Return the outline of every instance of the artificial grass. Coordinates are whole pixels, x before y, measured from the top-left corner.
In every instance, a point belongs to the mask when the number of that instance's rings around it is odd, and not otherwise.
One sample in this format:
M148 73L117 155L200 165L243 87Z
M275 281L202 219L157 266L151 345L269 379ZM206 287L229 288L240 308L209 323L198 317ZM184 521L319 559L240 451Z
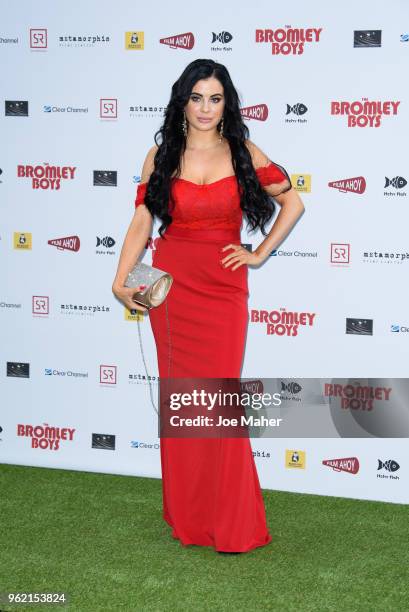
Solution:
M2 531L1 548L0 591L67 592L71 603L65 608L76 612L117 611L142 611L157 612L187 610L291 611L304 612L402 611L409 609L408 552L409 531L408 506L263 490L269 528L274 541L267 546L240 555L222 555L209 548L193 546L184 547L171 537L171 531L162 518L161 480L155 479L8 465L0 465ZM0 610L31 610L38 612L65 609L56 605L14 606L2 603Z

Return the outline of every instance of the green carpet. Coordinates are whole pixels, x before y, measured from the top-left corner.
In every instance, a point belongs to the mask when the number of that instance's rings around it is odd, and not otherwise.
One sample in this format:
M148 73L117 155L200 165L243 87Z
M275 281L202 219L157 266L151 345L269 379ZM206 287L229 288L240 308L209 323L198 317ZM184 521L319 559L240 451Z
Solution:
M171 537L169 528L162 519L161 480L154 479L7 465L0 465L1 505L1 548L0 591L68 592L70 599L69 611L208 611L334 611L397 612L409 609L409 526L407 506L263 490L272 544L240 555L218 555L213 549L193 546L185 547ZM49 605L14 606L2 603L0 610L63 610L63 606Z

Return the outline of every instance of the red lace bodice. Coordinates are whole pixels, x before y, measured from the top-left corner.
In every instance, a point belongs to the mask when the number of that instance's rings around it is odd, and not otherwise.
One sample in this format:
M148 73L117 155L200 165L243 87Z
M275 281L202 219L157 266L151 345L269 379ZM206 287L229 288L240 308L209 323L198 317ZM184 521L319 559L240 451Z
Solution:
M171 212L172 218L172 226L193 229L240 229L242 222L242 210L240 206L240 198L237 180L235 175L231 175L208 184L201 185L181 178L173 178L171 186L172 194L175 204L174 208ZM270 160L267 165L256 169L256 173L262 186L274 185L274 196L282 193L291 189L291 181L285 169ZM144 199L148 182L138 184L135 202L135 207L144 203Z

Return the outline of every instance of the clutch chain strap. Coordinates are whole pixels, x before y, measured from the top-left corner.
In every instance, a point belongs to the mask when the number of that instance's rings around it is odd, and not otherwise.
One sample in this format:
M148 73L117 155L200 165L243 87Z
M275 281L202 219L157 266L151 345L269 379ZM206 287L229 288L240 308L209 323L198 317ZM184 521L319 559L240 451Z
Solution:
M154 409L157 415L160 416L153 400L153 396L152 387L147 368L143 349L142 342L139 317L137 320L138 328L139 341L141 350L142 358L144 365L149 386L151 402ZM165 303L166 319L167 323L168 343L168 378L170 378L171 356L171 343L170 328L168 310L168 301L166 297Z

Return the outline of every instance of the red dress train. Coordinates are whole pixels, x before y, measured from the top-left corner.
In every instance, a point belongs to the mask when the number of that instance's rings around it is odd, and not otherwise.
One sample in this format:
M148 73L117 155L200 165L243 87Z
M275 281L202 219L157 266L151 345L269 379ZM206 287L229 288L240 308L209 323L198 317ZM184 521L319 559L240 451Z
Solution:
M170 330L171 378L240 378L248 323L248 269L245 264L234 270L222 267L220 260L232 251L227 250L221 253L220 249L229 243L239 244L242 219L237 179L233 175L203 186L180 178L172 179L172 194L175 204L172 223L166 230L164 239L159 237L152 261L152 265L169 272L174 280L167 299ZM167 438L161 437L161 452L163 517L172 529L172 536L185 545L211 546L221 552L245 552L269 543L272 538L268 531L259 480L249 438ZM165 303L148 311L156 345L160 378L168 376L169 350ZM272 161L256 170L260 184L277 186L277 195L292 187L286 170ZM138 185L135 207L143 203L147 183Z

